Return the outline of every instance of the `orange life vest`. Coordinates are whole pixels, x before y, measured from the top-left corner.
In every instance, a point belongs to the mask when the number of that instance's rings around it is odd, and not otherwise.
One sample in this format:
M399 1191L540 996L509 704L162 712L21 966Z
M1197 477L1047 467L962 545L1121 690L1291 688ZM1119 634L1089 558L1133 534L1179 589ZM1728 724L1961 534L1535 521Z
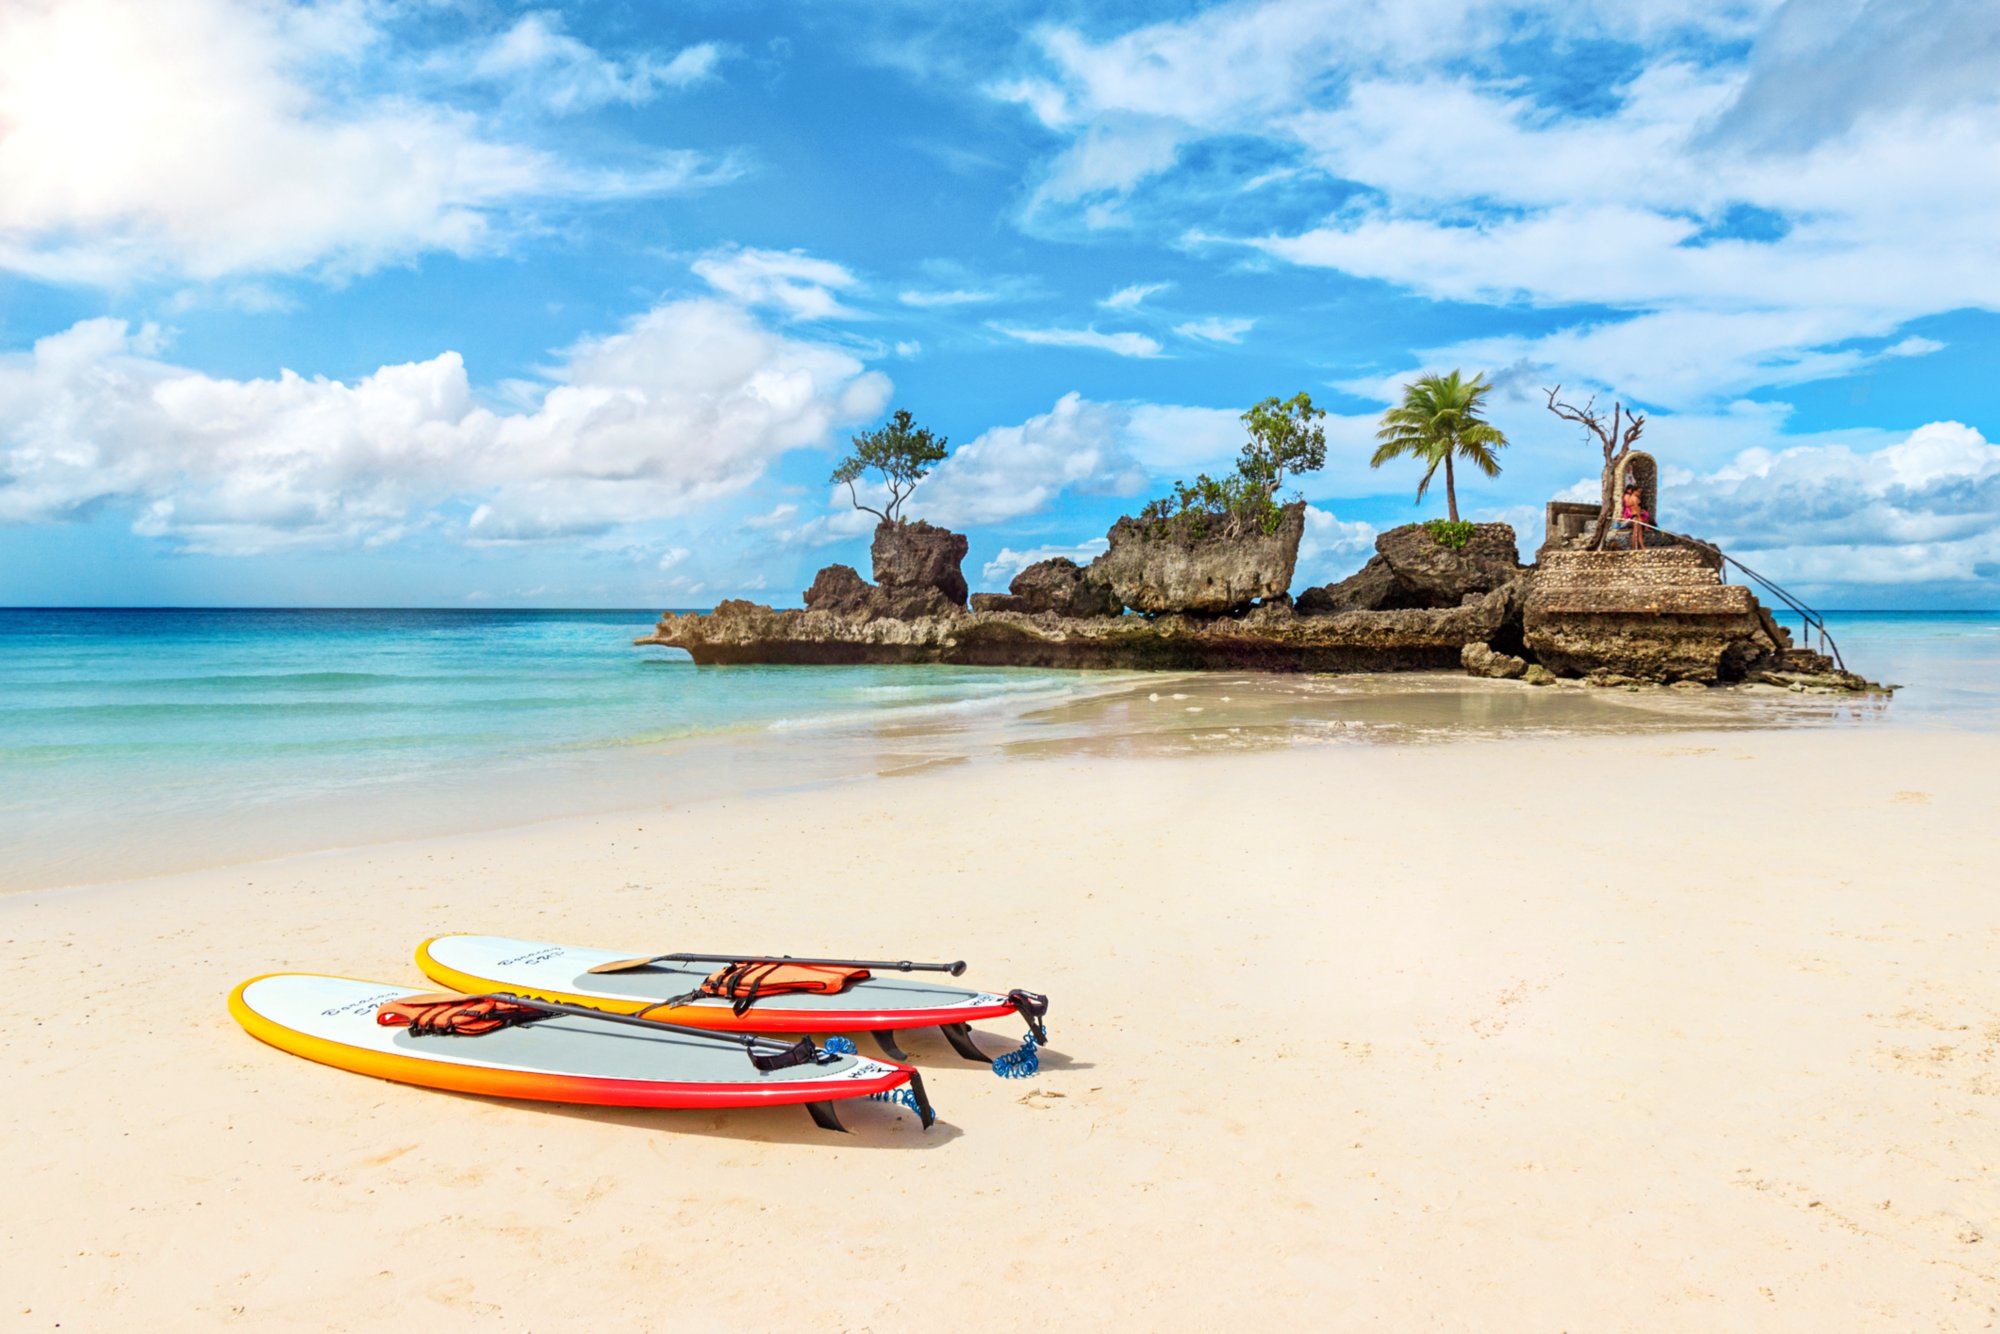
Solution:
M744 962L732 964L705 979L699 989L700 994L731 999L734 1014L742 1014L758 999L772 995L790 993L837 994L853 983L871 977L868 969L829 965L816 965L776 962Z
M476 1036L548 1016L545 1011L493 998L476 998L457 993L427 993L390 1000L378 1007L376 1018L380 1026L406 1027L413 1036L441 1035Z

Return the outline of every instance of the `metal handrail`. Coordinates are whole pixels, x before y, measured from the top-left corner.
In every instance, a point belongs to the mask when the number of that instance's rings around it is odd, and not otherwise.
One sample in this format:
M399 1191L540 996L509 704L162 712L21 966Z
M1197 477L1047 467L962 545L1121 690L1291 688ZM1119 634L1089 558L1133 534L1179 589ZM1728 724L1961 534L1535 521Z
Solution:
M1804 628L1805 648L1811 648L1812 631L1818 630L1823 650L1829 654L1842 672L1847 670L1842 656L1821 615L1774 582L1730 555L1714 544L1692 536L1667 530L1645 521L1634 519L1628 521L1640 527L1712 552L1726 566L1733 566L1799 616Z

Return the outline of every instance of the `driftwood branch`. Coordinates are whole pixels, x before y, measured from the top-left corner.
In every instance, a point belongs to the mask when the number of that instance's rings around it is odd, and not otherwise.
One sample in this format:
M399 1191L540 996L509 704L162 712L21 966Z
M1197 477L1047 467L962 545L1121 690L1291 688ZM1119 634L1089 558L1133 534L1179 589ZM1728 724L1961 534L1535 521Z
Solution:
M1646 418L1644 413L1625 414L1621 401L1615 401L1612 415L1608 423L1595 408L1594 394L1580 407L1558 399L1561 385L1545 391L1549 410L1560 418L1582 426L1600 443L1604 459L1599 514L1590 549L1602 549L1609 535L1611 519L1616 499L1613 493L1619 470L1642 433Z

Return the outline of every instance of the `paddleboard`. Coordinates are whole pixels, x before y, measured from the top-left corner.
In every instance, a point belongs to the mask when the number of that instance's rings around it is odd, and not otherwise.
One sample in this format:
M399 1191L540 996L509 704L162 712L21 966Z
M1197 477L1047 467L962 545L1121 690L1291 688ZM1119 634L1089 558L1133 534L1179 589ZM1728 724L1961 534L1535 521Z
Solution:
M231 1014L247 1032L272 1046L323 1064L407 1084L496 1097L607 1106L658 1108L728 1108L810 1103L816 1119L828 1125L831 1102L887 1093L911 1082L911 1068L855 1055L824 1052L812 1063L766 1072L755 1069L741 1044L596 1018L559 1015L477 1036L411 1036L407 1029L378 1025L375 1012L384 1003L425 989L304 973L273 973L241 983L228 1000Z
M506 991L629 1014L694 991L719 964L662 962L615 973L591 974L592 967L634 957L633 953L503 937L465 934L440 936L424 942L416 952L416 964L426 977L462 992ZM956 1046L969 1039L965 1024L1017 1014L1017 1004L1006 995L917 980L902 973L880 972L835 994L793 993L758 1001L739 1016L728 999L708 997L648 1010L648 1017L688 1026L748 1032L795 1034L871 1032L880 1038L902 1028L942 1027ZM883 1043L892 1056L901 1057L887 1040ZM971 1059L986 1059L970 1048Z

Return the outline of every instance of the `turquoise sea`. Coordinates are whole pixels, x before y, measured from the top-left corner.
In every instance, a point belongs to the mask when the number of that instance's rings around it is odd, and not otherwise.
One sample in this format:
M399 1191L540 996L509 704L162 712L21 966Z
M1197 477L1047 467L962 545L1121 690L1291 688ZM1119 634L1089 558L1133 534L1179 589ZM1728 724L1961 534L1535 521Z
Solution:
M631 645L654 619L643 611L0 610L0 889L74 882L289 851L613 808L642 800L669 803L860 773L893 773L1059 740L1103 742L1103 733L1383 739L1461 727L1500 730L1572 725L1519 690L1497 693L1392 684L1371 694L1343 678L1242 680L1215 699L1262 709L1226 728L1223 703L1204 706L1137 673L1068 673L946 668L697 668L679 652ZM1851 667L1905 687L1887 706L1821 709L1812 720L1894 726L1991 728L2000 717L2000 614L1845 613L1828 618ZM1631 725L1676 721L1633 704L1619 718Z

